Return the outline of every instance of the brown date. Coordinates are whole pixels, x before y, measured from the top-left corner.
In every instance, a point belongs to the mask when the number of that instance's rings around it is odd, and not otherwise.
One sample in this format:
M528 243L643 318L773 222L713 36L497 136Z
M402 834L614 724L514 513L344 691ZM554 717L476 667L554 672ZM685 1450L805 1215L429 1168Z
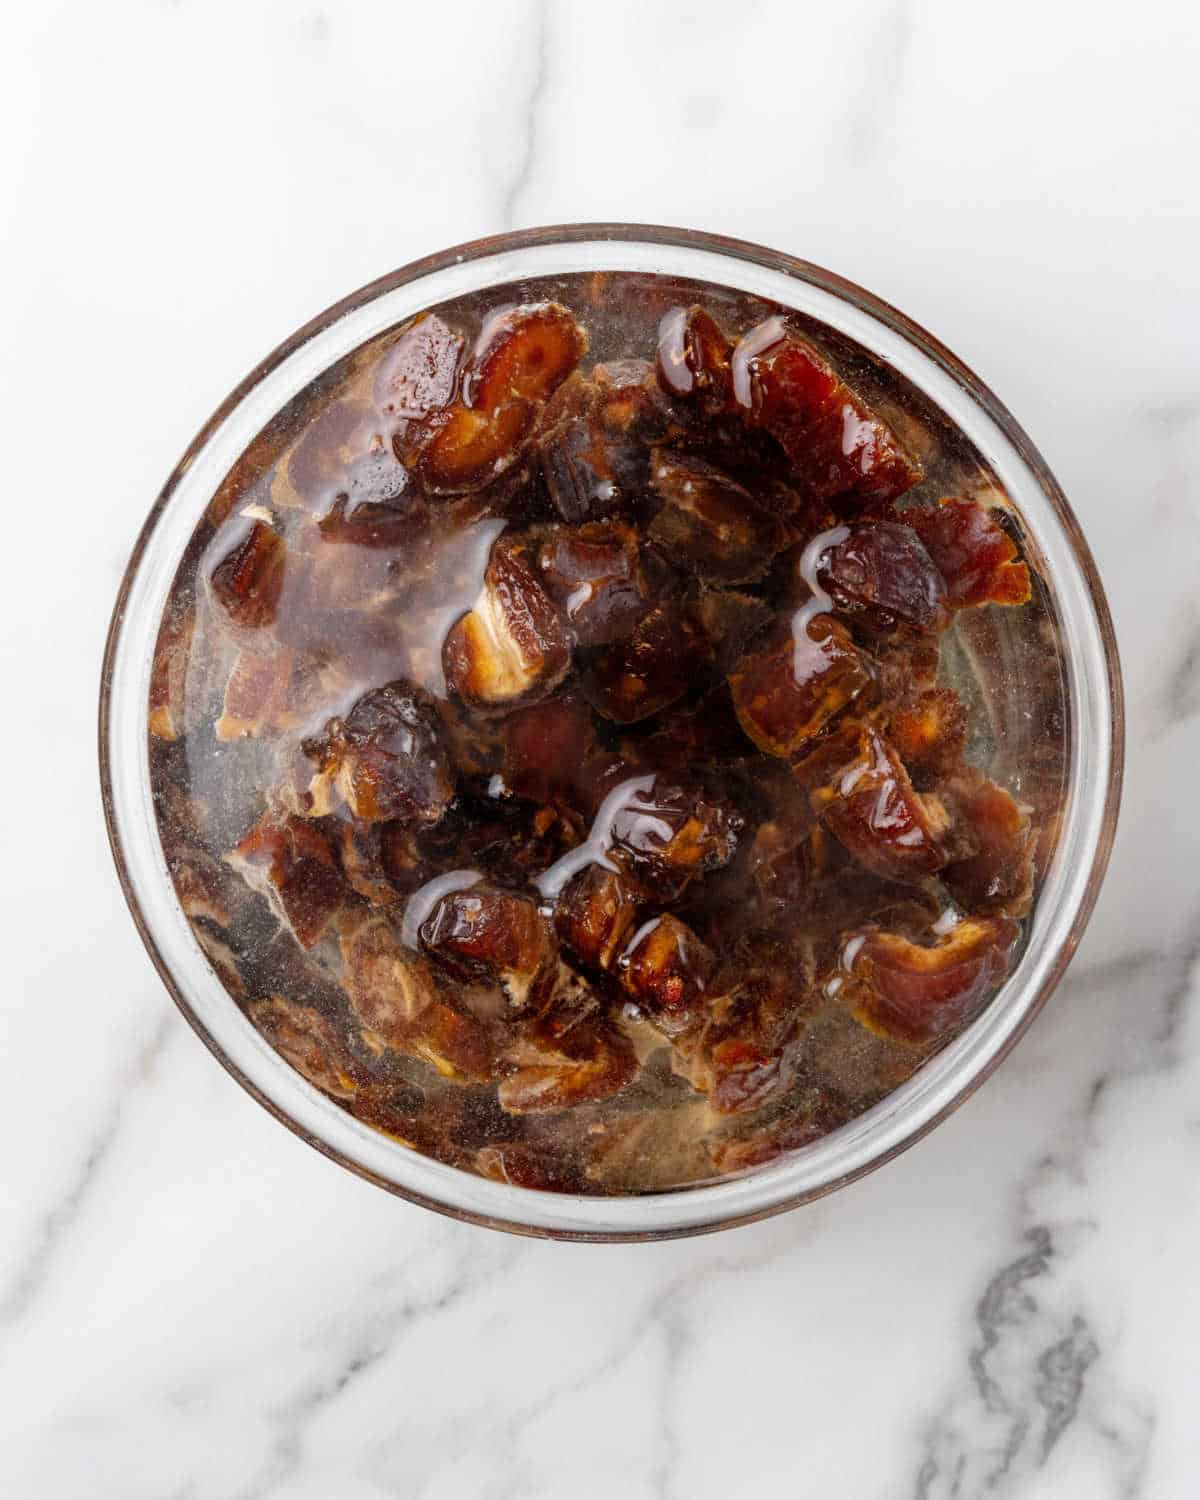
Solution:
M700 306L674 308L664 315L658 331L657 374L662 388L672 397L695 402L709 415L718 415L727 408L730 398L730 342L710 314Z
M728 679L737 716L746 734L765 754L789 758L802 752L808 742L872 685L869 661L851 640L844 626L826 614L808 621L801 610L791 627L779 627L737 661Z
M900 628L926 633L943 630L950 620L945 601L946 586L922 542L910 527L892 521L870 520L848 527L848 535L824 552L817 571L818 582L830 595L835 607L877 632L888 633Z
M605 1022L553 1011L526 1024L503 1054L504 1063L513 1070L499 1083L498 1096L502 1108L514 1115L562 1110L615 1095L632 1081L638 1070L636 1055L627 1040Z
M597 389L595 417L601 430L611 435L629 438L640 444L650 445L664 441L675 429L674 415L670 402L666 400L656 379L654 365L639 359L623 359L596 365L590 374Z
M813 838L814 828L810 821L790 820L769 820L759 825L750 850L750 867L761 907L768 918L782 918L804 911L812 899L812 888L818 872L819 854Z
M355 914L342 920L339 934L347 993L353 1010L378 1044L430 1064L440 1076L457 1083L488 1081L493 1075L495 1048L487 1027L467 1010L451 1003L425 957L403 944L392 925L384 916Z
M668 913L645 923L633 936L619 958L617 966L621 984L640 1004L651 1011L680 1009L694 1004L702 997L716 965L715 955L685 923Z
M815 421L788 453L793 465L792 474L815 500L832 502L838 510L849 513L884 510L922 479L921 469L884 422L874 416L856 394L843 384L838 404Z
M946 866L940 877L956 899L971 912L999 913L1012 918L1024 917L1031 903L1034 876L1035 846L1030 819L1005 789L971 767L946 781L946 792L978 847L974 855Z
M926 947L894 933L867 932L852 962L852 973L860 986L858 1012L868 1025L883 1034L915 1043L925 1042L964 1022L981 1000L995 989L1006 973L1017 930L1012 922L996 918L965 919Z
M674 900L693 879L724 867L733 857L745 822L740 812L727 800L708 794L701 785L674 782L658 775L650 791L627 802L616 812L611 829L613 858L650 899Z
M225 857L228 863L241 874L249 886L266 897L276 915L303 948L312 948L320 939L344 901L345 887L334 850L325 834L302 818L268 812Z
M422 946L435 957L469 975L478 974L500 985L514 1010L536 1005L548 995L556 974L558 954L553 931L532 898L480 882L442 896L419 929Z
M738 964L725 964L710 985L703 1005L677 1023L669 1016L660 1019L674 1049L673 1068L703 1094L719 1114L735 1114L758 1108L783 1094L794 1078L810 1001L793 959L786 950L768 947L756 954L746 954Z
M733 402L751 425L764 427L781 445L793 464L793 476L815 500L837 500L844 509L882 508L912 487L921 477L920 468L889 429L836 373L813 347L790 330L782 317L772 317L748 331L736 344L730 362Z
M554 531L541 545L538 575L547 594L563 612L579 646L600 646L630 634L648 607L648 587L641 570L637 534L631 527L615 521L590 523Z
M519 458L541 407L574 369L588 346L585 333L565 308L553 302L503 309L485 322L462 374L460 400L430 414L421 423L411 423L396 438L397 454L432 494L448 494L479 489L504 473Z
M956 693L949 688L930 688L891 714L888 721L887 736L910 774L947 774L961 761L965 743L967 720L965 707Z
M435 411L448 408L457 393L458 376L464 338L436 314L428 313L417 318L400 336L384 356L377 369L373 387L374 401L381 414L397 424L422 421Z
M367 824L394 820L428 824L438 822L453 794L453 782L446 754L439 739L437 714L428 695L412 684L398 680L364 694L345 717L330 719L319 735L303 741L303 750L319 767L308 790L314 812L325 813L339 800L355 818Z
M990 603L1016 607L1027 602L1032 595L1028 566L1019 560L1016 544L996 521L991 512L977 501L947 496L932 507L912 506L903 513L903 521L918 534L946 583L946 603L955 610Z
M919 796L895 750L872 728L864 726L857 733L856 755L835 772L830 782L813 794L813 802L824 824L865 868L884 878L904 882L917 882L942 868L951 856L949 816L938 798Z
M554 921L560 941L582 962L606 971L614 967L637 920L639 893L621 875L592 863L574 877L563 890L555 909Z
M683 699L710 655L703 634L685 612L669 604L650 609L627 638L596 650L582 679L583 692L597 712L614 723L625 724L640 722Z
M478 708L507 709L520 702L547 695L562 681L570 665L570 642L558 612L539 583L531 544L526 540L501 538L493 547L481 592L472 609L455 623L443 643L443 667L448 686L466 702Z
M291 726L288 704L296 654L287 648L271 647L261 652L242 649L234 660L224 692L222 713L214 725L215 738L222 741L250 738Z
M773 554L783 544L783 533L774 517L759 507L749 491L713 465L699 458L665 450L657 450L651 462L651 485L664 502L648 528L648 535L674 559L681 559L700 579L721 584L745 583L761 578L767 571Z
M569 697L557 697L516 710L505 722L502 780L505 787L516 795L540 802L559 797L569 800L595 747L595 731L587 706Z
M346 1100L356 1098L362 1082L362 1067L347 1047L334 1023L315 1008L301 1005L278 996L250 1003L246 1010L254 1025L285 1060L313 1085L335 1098Z
M286 565L286 544L277 530L265 521L255 518L245 534L217 563L210 577L210 586L213 596L231 620L239 626L257 629L274 621L282 589Z
M734 404L746 420L773 433L789 453L812 423L832 406L839 393L839 378L815 349L792 332L783 318L776 315L759 323L743 334L732 349L730 361L731 389Z

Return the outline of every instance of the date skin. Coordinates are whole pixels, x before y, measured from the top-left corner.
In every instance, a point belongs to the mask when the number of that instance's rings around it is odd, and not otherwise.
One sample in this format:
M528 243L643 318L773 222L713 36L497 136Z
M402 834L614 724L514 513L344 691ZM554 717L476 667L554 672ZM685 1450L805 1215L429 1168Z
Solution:
M708 416L735 415L748 427L771 434L791 462L791 479L814 501L834 501L843 513L884 510L921 479L921 468L889 428L813 347L777 315L762 321L732 343L703 308L673 308L660 323L657 371L663 390L682 403L695 405Z
M433 825L440 819L453 794L453 780L448 758L440 738L436 711L426 693L401 679L360 697L346 717L329 720L320 735L304 742L304 752L319 768L309 790L316 813L327 812L338 799L353 817L366 824L397 820Z

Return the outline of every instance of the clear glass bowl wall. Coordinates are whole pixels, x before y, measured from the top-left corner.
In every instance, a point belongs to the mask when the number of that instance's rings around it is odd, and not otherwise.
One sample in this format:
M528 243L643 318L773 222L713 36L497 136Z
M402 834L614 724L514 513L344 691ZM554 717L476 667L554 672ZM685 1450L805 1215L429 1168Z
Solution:
M987 388L936 341L889 306L828 272L767 250L685 231L620 225L583 225L524 232L447 251L369 285L302 328L243 382L200 433L168 481L137 542L115 611L103 670L100 737L103 792L114 856L130 907L153 960L187 1019L230 1072L282 1121L327 1155L394 1192L462 1218L528 1233L587 1239L640 1239L699 1232L747 1221L819 1196L884 1162L937 1123L997 1065L1044 1002L1073 952L1099 888L1114 829L1120 787L1122 720L1116 648L1100 582L1072 512L1034 446ZM159 623L182 557L217 487L248 444L316 379L360 347L429 306L517 283L542 292L556 280L600 271L625 272L717 285L731 301L762 298L785 306L856 384L909 410L934 491L1008 499L1024 551L1040 580L1032 609L972 612L959 618L948 659L954 685L967 697L975 726L970 758L1003 783L1056 809L1045 839L1045 869L1023 952L1001 991L972 1025L889 1097L843 1128L787 1159L737 1177L681 1191L624 1198L579 1198L493 1183L419 1155L351 1118L274 1053L229 997L192 934L168 875L155 824L145 723L150 669Z

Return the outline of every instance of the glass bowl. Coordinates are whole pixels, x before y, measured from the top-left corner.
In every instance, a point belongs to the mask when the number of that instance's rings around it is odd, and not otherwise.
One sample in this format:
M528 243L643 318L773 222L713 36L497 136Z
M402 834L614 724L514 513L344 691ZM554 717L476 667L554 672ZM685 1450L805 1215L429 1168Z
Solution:
M125 897L151 958L189 1023L230 1073L285 1125L342 1166L416 1203L481 1225L554 1238L621 1241L673 1237L737 1225L810 1201L865 1174L915 1142L967 1097L1005 1057L1048 998L1075 950L1095 901L1111 848L1119 801L1123 753L1122 696L1116 645L1102 586L1077 521L1043 459L1009 413L979 379L929 334L870 293L819 267L758 246L698 232L642 225L588 224L523 231L463 245L412 264L361 289L298 330L235 389L186 450L149 514L124 575L105 650L100 701L100 769L108 833ZM1061 655L1062 791L1048 860L1022 955L1001 990L969 1027L890 1095L845 1126L791 1156L727 1179L669 1192L622 1197L576 1197L493 1182L426 1157L363 1125L314 1088L273 1050L232 1001L193 936L169 877L155 822L145 724L151 664L164 605L191 533L225 475L254 437L310 382L353 350L430 305L520 280L605 271L636 272L708 282L784 305L836 346L866 354L877 375L896 377L918 390L927 411L960 433L1014 510L1025 550L1044 583ZM991 752L1022 758L1021 714L991 715Z

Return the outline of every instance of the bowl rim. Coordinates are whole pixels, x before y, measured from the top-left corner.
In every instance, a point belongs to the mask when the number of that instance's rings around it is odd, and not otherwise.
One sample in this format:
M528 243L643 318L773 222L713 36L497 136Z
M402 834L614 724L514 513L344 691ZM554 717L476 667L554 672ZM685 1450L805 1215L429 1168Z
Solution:
M1103 586L1077 517L1038 449L992 390L937 338L898 309L845 277L798 257L725 235L660 225L613 222L582 222L517 230L473 240L418 259L373 280L327 307L286 338L239 382L198 431L167 478L140 529L121 580L104 646L98 720L100 782L107 836L123 894L150 960L187 1022L230 1075L294 1134L348 1170L407 1200L459 1220L529 1236L570 1241L617 1243L679 1238L747 1224L815 1200L887 1163L924 1137L987 1080L1029 1028L1062 977L1090 918L1108 865L1116 829L1124 772L1124 697L1117 641ZM1107 777L1103 799L1094 809L1095 830L1086 878L1077 888L1074 909L1024 1006L994 1047L939 1102L880 1151L810 1187L778 1195L745 1211L680 1218L670 1224L642 1228L536 1222L520 1217L519 1206L534 1199L593 1205L708 1200L750 1179L779 1174L786 1162L699 1187L631 1197L582 1199L492 1183L514 1212L495 1212L457 1203L372 1168L301 1121L238 1064L193 1008L142 906L120 827L122 812L114 775L121 748L113 744L113 681L126 638L123 633L135 580L163 514L199 454L253 391L317 335L387 294L449 268L552 246L581 245L592 242L698 250L726 260L747 262L822 291L866 314L941 368L1007 440L1041 492L1078 566L1103 665L1099 707L1107 715ZM317 1092L293 1070L281 1064L302 1091ZM391 1142L402 1159L431 1160ZM437 1164L443 1171L478 1182L471 1174ZM297 1093L284 1082L281 1092Z

